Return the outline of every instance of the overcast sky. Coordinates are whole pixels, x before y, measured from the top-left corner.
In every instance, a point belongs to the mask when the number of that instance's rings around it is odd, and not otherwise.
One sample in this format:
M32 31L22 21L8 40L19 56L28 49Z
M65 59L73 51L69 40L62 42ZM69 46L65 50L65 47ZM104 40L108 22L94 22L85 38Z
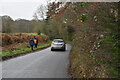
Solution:
M20 1L16 0L0 0L0 16L7 15L9 16L14 20L19 18L26 19L30 20L33 19L33 15L36 11L39 6L42 5L46 5L47 0L18 0Z

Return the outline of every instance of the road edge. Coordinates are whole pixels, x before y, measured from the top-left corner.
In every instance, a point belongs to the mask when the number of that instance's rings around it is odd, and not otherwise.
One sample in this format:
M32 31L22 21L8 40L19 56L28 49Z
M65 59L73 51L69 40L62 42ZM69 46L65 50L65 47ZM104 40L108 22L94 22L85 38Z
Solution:
M46 46L42 48L34 50L29 52L17 54L15 54L8 56L4 56L2 57L2 61L4 61L17 57L26 55L31 53L45 49L51 46L49 45L47 46Z

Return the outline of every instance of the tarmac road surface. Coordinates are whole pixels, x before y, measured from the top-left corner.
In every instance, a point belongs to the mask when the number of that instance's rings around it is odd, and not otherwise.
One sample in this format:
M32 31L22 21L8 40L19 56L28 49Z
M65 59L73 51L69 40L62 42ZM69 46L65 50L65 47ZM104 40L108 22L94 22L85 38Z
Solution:
M65 44L67 45L66 47L66 51L51 51L50 47L42 50L22 56L21 56L8 60L2 62L2 78L69 78L68 73L67 75L67 71L69 66L69 54L71 49L71 45L69 44Z

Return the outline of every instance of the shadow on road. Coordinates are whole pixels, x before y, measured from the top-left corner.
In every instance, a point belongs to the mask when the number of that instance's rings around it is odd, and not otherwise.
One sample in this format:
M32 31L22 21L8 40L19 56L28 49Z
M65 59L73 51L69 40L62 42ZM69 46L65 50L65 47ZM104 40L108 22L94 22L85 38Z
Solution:
M65 50L54 49L56 50L51 51L54 52L66 52L68 50L63 51Z

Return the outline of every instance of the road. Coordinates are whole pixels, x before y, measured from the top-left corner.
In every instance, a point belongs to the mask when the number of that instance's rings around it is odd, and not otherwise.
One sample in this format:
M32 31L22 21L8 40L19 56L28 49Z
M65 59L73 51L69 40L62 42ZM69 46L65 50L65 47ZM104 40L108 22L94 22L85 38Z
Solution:
M65 51L50 51L50 47L43 50L32 53L22 56L18 57L5 61L2 62L2 77L5 78L68 78L69 76L68 77L67 73L69 62L69 54L71 49L71 45L69 44L67 44L67 50Z

